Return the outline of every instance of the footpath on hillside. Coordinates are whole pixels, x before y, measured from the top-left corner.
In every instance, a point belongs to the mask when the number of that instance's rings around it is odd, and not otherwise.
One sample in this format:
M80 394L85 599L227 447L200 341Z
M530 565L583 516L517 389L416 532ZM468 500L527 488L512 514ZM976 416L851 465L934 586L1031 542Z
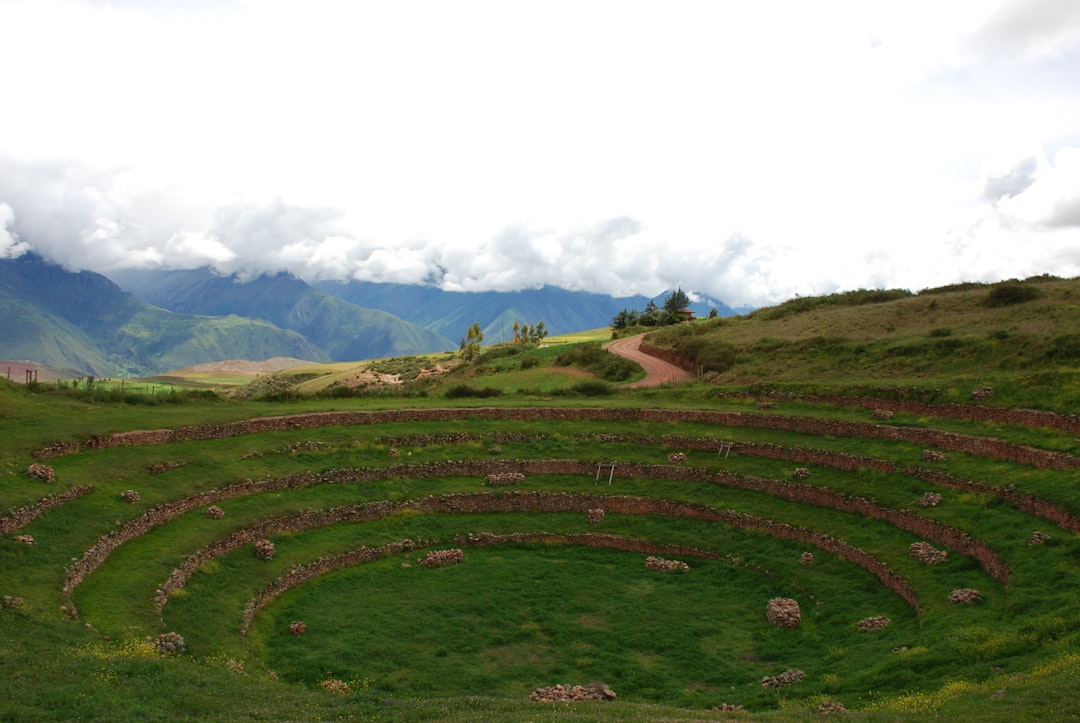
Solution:
M633 388L659 386L663 384L672 384L693 379L693 374L675 365L641 351L640 347L644 334L640 334L608 343L604 348L613 353L631 360L641 365L646 374L645 378L632 383L626 386Z

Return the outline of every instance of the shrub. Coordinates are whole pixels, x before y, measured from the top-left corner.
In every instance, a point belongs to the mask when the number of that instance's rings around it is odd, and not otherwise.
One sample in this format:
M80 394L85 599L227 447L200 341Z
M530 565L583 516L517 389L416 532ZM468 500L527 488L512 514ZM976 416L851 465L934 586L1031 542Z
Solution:
M1019 304L1033 300L1041 296L1041 291L1036 287L1015 282L1008 282L992 287L982 305L993 308Z
M1050 343L1044 355L1047 359L1074 360L1080 359L1080 334L1068 334L1055 337Z
M486 398L499 396L503 393L501 390L493 388L478 388L465 384L458 384L446 390L444 396L449 399L466 398Z
M595 375L612 382L625 381L640 372L640 366L629 360L610 353L595 344L577 344L570 349L559 354L555 359L555 365L560 366L572 366L584 369Z
M584 396L605 396L611 394L611 389L609 385L600 381L582 381L569 389L572 393Z

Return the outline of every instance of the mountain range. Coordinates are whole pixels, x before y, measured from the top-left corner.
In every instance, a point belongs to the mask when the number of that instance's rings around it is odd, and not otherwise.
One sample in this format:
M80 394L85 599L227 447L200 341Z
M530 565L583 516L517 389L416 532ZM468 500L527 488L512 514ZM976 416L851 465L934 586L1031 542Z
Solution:
M0 303L8 311L0 317L0 358L29 360L71 375L146 376L201 363L235 358L259 360L283 355L313 361L346 361L454 350L470 324L479 322L489 343L509 339L514 322L535 324L541 320L552 335L606 326L621 309L644 309L649 297L616 297L550 287L510 292L451 292L432 287L382 283L325 281L312 285L286 272L245 281L204 268L189 270L127 270L111 272L109 277L89 271L71 272L32 253L0 261ZM702 316L714 308L722 316L742 312L713 299L704 298L690 307Z

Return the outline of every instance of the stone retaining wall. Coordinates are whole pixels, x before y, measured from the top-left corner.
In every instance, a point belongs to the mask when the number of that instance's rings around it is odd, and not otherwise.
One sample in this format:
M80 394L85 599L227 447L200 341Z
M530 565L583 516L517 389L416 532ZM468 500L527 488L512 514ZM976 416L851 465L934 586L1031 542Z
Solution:
M766 398L777 400L789 400L848 407L858 407L872 410L877 409L928 416L975 421L983 421L1018 425L1028 427L1057 429L1074 434L1080 434L1080 415L1055 413L1051 411L997 407L977 404L951 403L933 404L904 399L890 399L862 396L769 393Z
M68 568L63 591L67 596L120 545L195 509L238 496L301 488L324 484L350 484L398 478L419 478L472 476L486 478L488 474L515 472L533 475L592 475L592 464L575 460L447 460L417 464L397 464L386 467L343 468L320 473L306 472L258 481L249 480L158 506L101 538L77 561ZM883 520L917 535L952 548L977 560L984 569L1004 586L1008 585L1009 569L986 545L972 539L965 533L924 517L912 511L885 508L863 498L848 497L837 491L811 485L724 473L713 475L704 469L665 465L619 464L619 477L646 479L655 478L698 482L704 481L763 492L784 499L837 509ZM587 515L589 509L601 507L610 512L619 512L608 502L616 498L597 496L591 505L577 510Z
M702 423L730 427L761 428L810 434L900 441L1052 469L1074 469L1080 467L1080 456L1015 444L1004 440L937 430L758 413L692 410L574 408L534 407L530 408L466 408L336 412L326 412L258 418L223 424L118 433L105 437L91 437L81 444L61 443L37 451L36 456L48 457L80 450L228 438L261 432L306 429L323 427L418 422L446 422L473 418L522 422L545 420L676 423L681 422Z
M92 488L88 486L76 486L62 493L50 495L41 498L33 504L20 507L9 511L7 516L0 518L0 535L15 531L28 524L36 518L47 511L90 492Z

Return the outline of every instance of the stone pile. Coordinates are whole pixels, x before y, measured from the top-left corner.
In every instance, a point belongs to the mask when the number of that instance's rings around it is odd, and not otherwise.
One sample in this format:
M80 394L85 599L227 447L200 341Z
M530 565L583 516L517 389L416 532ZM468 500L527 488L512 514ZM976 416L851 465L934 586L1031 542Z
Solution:
M689 567L687 563L676 560L670 560L654 556L648 556L645 562L647 569L659 572L666 572L689 573Z
M161 633L154 642L155 647L159 653L166 655L186 652L186 645L182 636L175 632Z
M1046 540L1050 539L1050 536L1046 534L1039 531L1034 531L1028 540L1028 545L1039 545L1044 544Z
M486 484L491 486L508 485L515 485L524 482L525 478L525 474L521 472L497 472L486 475Z
M762 680L762 687L785 687L801 681L805 678L805 673L798 669L793 668L785 671L777 676L765 676Z
M594 700L615 700L616 694L605 683L595 682L584 686L570 686L558 685L535 689L529 696L529 700L548 703Z
M453 548L444 550L430 551L422 558L418 560L419 564L428 568L435 568L453 565L463 561L463 551L458 548Z
M267 539L260 539L254 543L255 555L261 559L268 560L273 559L276 553L276 549L273 543Z
M885 409L875 408L872 413L873 418L881 420L889 420L893 417L894 413L892 410L887 410Z
M972 602L978 602L982 600L981 594L976 589L955 589L949 595L949 602L955 604L960 604Z
M163 462L159 463L152 463L147 465L146 469L149 474L156 475L172 469L180 468L190 463L187 462Z
M980 401L987 399L993 395L993 388L984 386L973 390L971 395L973 400Z
M948 555L947 551L936 549L925 541L913 543L909 546L909 554L914 558L928 565L934 565L946 562Z
M128 489L120 493L120 497L126 501L132 504L136 504L140 502L141 498L140 494L136 491L132 489Z
M54 470L50 467L36 463L31 463L27 469L27 473L31 476L43 482L54 482L56 478Z
M35 545L35 539L30 535L25 534L21 534L17 535L13 538L15 542L22 544L29 545Z
M0 601L0 605L5 609L18 609L24 605L24 598L16 596L4 595Z
M919 499L918 504L923 507L934 507L940 505L943 499L942 495L940 493L932 492L927 492Z
M220 519L224 517L225 513L223 509L219 506L215 505L210 505L205 511L205 516L211 519Z
M872 616L859 621L857 624L860 630L878 630L883 629L891 624L891 619L886 616Z
M937 450L924 449L922 453L922 460L925 462L942 462L947 461L948 458L946 454L936 451Z
M766 615L769 623L780 627L789 628L794 628L799 626L801 622L801 613L799 604L796 600L788 598L773 598L768 601L766 608Z
M818 714L829 714L836 713L847 714L847 710L841 703L834 701L824 701L818 706L817 711Z
M587 522L590 524L600 524L605 518L605 510L601 508L591 509L593 508L587 510Z
M335 679L328 679L321 682L320 687L329 692L340 695L349 695L351 692L350 688L346 682Z
M808 565L813 564L815 559L813 553L808 551L804 552L800 555L800 564L804 565Z
M738 705L722 703L712 708L713 711L724 712L741 712L745 710L742 705Z
M289 633L295 636L303 636L306 632L307 628L306 623L299 621L292 621L289 626Z
M669 455L667 459L669 463L676 464L681 464L687 462L687 457L685 453L679 452L674 452Z
M802 480L810 478L810 472L808 468L802 467L798 467L793 470L792 475L793 479Z

